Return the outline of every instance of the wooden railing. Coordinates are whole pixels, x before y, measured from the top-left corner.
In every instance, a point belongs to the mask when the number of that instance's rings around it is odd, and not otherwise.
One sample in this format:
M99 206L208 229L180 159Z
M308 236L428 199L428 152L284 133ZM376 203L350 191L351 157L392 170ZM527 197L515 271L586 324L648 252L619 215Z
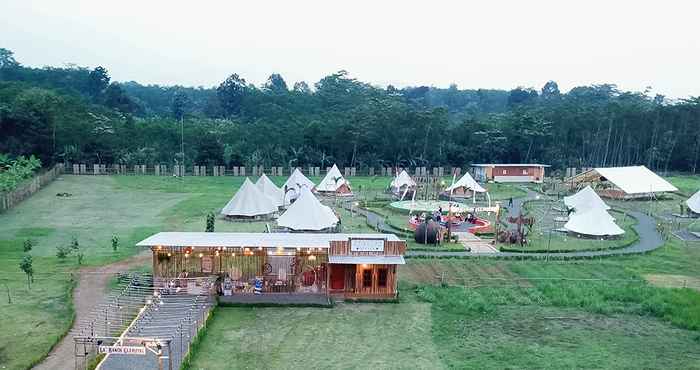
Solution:
M51 169L34 177L21 185L17 188L9 192L0 193L0 213L7 211L45 186L50 183L64 171L64 168L62 164L57 164Z

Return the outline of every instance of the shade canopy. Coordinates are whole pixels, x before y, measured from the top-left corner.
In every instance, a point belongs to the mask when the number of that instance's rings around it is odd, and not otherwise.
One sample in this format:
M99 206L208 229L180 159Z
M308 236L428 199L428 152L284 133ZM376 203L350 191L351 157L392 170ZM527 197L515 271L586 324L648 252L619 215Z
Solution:
M394 189L399 189L405 186L412 187L416 186L417 184L416 183L405 170L402 170L392 181L390 186Z
M316 190L320 192L335 192L343 186L347 184L346 180L341 173L335 163L328 172L322 181L316 186Z
M589 208L582 211L576 211L571 214L568 222L564 225L564 229L578 234L592 236L615 236L624 234L625 231L616 224L613 217L609 215L605 209L599 208Z
M260 191L267 196L272 199L275 204L279 207L284 205L284 191L278 187L263 173L260 177L255 184Z
M459 180L447 188L446 191L449 192L455 189L462 188L462 187L466 188L475 192L486 192L486 189L477 183L470 174L469 172L466 172Z
M322 204L313 194L308 187L302 187L300 195L296 201L289 206L285 213L278 218L278 226L285 227L294 230L300 230L319 231L333 227L337 224L339 220L331 208Z
M651 193L670 192L678 191L677 188L644 166L631 166L627 167L618 167L596 168L591 170L596 172L628 195Z
M686 201L686 203L689 208L692 212L700 214L700 190L697 192Z
M587 186L575 194L570 196L564 197L564 203L568 208L576 210L580 212L590 208L600 208L606 210L611 209L590 186Z
M272 199L264 194L246 177L243 184L233 197L222 210L221 214L228 216L241 216L248 217L271 214L277 211L278 207Z

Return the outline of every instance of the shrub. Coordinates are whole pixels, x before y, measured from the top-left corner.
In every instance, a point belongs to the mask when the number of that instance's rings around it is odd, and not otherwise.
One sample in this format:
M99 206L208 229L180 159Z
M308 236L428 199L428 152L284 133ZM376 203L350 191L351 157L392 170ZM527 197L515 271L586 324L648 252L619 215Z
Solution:
M26 239L23 244L23 250L25 253L31 251L35 243L32 239Z
M56 246L57 252L56 251L56 256L61 259L65 259L67 256L71 254L72 250L73 249L69 246L65 246L59 245L60 246Z
M211 212L207 214L206 224L206 228L205 231L208 232L214 232L215 228L215 214L212 212Z
M117 235L115 234L114 234L111 239L111 243L113 251L117 251L119 243L119 239Z
M22 156L18 157L14 160L10 160L8 156L0 154L0 191L8 192L13 190L24 180L31 177L37 169L41 167L41 161L32 155L28 158Z

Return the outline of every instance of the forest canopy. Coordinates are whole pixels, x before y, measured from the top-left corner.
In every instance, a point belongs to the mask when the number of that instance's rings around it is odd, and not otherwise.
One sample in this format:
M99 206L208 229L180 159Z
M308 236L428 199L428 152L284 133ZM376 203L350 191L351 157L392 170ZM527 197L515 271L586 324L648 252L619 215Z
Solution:
M184 132L184 160L186 164L233 165L344 166L461 166L482 162L541 162L556 168L645 164L651 169L696 172L700 155L700 96L670 102L662 96L620 90L613 84L579 86L563 94L552 80L539 89L521 87L511 90L442 88L423 86L399 88L391 86L379 87L351 78L345 70L333 73L312 84L300 81L290 86L281 75L273 72L264 84L256 87L234 72L215 87L162 86L112 81L105 67L91 69L74 65L38 68L23 66L8 49L0 49L0 151L13 157L35 155L45 164L60 162L113 164L181 164L181 127Z

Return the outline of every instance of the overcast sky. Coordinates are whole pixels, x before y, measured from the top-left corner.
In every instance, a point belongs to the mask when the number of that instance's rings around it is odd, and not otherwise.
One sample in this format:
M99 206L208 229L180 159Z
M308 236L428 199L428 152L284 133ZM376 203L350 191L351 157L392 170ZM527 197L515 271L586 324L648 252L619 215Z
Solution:
M214 86L234 72L259 86L273 72L281 73L289 85L303 79L311 84L330 73L344 69L357 79L381 86L429 85L443 87L455 82L460 88L490 88L509 89L519 86L540 88L548 80L556 80L563 92L581 84L614 83L623 89L642 91L650 85L653 92L675 97L700 96L700 2L695 0L637 1L616 0L558 1L519 0L443 1L357 1L197 1L1 0L0 5L0 46L14 51L16 59L27 66L75 64L88 67L105 66L114 80L146 83Z

